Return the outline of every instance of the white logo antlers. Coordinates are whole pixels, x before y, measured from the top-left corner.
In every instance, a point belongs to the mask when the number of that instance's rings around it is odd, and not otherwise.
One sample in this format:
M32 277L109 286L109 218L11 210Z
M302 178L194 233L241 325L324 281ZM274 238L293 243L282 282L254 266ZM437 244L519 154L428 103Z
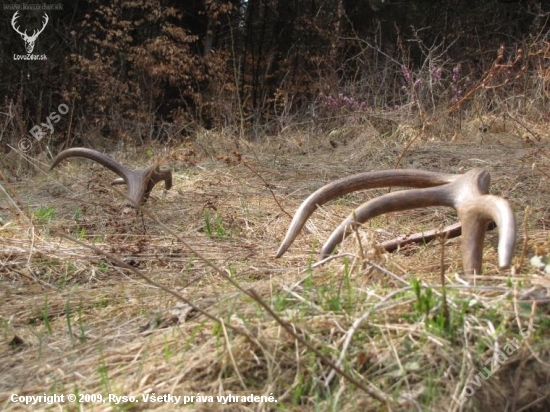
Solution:
M34 30L32 36L28 36L26 32L21 32L17 26L16 28L16 20L19 16L18 15L18 11L16 11L12 18L12 21L11 21L13 29L19 34L20 34L22 38L25 42L25 47L28 54L31 54L34 48L35 42L40 33L44 30L49 20L48 14L44 13L44 20L42 28L39 30Z

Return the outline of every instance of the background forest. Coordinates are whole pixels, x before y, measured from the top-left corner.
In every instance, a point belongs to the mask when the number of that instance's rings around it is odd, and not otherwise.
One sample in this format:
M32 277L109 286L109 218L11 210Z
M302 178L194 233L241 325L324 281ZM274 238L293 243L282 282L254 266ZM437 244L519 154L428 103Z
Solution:
M528 113L536 120L547 120L550 46L548 14L550 6L544 1L390 0L259 0L113 1L94 0L63 3L63 10L51 10L49 25L38 37L34 53L47 55L47 61L14 61L13 54L23 53L23 42L10 25L13 9L2 12L1 41L0 101L4 115L3 142L21 136L64 103L70 108L70 115L63 117L45 142L65 146L86 143L86 133L98 133L112 140L127 139L139 143L150 138L164 142L189 136L198 128L224 128L237 136L249 138L278 133L290 126L319 131L330 121L350 121L346 114L360 114L373 123L395 115L414 116L414 123L425 122L444 113L460 119L465 111L475 117L488 114ZM19 23L30 31L41 26L42 11L29 10L20 12Z

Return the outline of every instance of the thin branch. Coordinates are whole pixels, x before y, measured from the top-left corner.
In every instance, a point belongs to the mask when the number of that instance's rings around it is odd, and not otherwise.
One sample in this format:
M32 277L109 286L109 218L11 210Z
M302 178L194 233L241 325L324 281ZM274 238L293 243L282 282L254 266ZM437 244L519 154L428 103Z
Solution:
M248 168L253 173L263 182L265 186L270 192L274 200L283 213L284 213L289 217L292 219L292 215L285 210L277 198L275 194L271 188L269 183L256 171L248 164L246 162L242 162L242 164Z
M326 356L318 349L295 332L293 326L278 316L273 310L258 294L254 289L245 289L241 286L223 270L218 267L205 258L174 231L161 222L153 213L139 205L134 205L170 234L176 238L196 256L239 290L249 296L272 316L275 321L285 329L292 337L311 351L326 365L332 369L346 380L382 403L388 406L394 402L391 398L367 380L368 387L347 373ZM135 268L119 259L119 258L92 245L86 244L72 237L62 233L61 236L78 244L93 250L97 253L106 257L110 260L118 265L128 269L149 283L176 297L213 321L221 324L223 320L218 318L203 310L181 295L154 281ZM251 335L245 333L245 328L238 328L226 323L226 325L236 332L244 335L251 340ZM253 342L261 347L258 341Z

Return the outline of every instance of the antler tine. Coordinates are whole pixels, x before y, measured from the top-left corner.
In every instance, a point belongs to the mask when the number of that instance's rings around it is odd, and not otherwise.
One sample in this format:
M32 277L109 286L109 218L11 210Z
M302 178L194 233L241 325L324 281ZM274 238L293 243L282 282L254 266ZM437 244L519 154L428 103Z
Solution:
M168 190L172 187L172 175L171 170L162 170L161 171L160 166L157 165L153 172L151 176L151 180L152 184L151 189L157 183L161 181L165 181L165 189Z
M505 199L488 194L488 189L490 182L490 174L486 170L475 168L463 175L460 179L449 185L454 193L454 207L462 224L462 238L463 270L468 273L481 273L482 265L483 243L488 224L492 221L496 223L499 233L498 260L500 268L506 268L510 265L515 244L516 228L515 219L510 205Z
M43 15L44 21L43 26L38 33L39 34L44 30L46 26L49 21L49 17L48 17L47 13L44 13L44 17Z
M161 181L165 181L165 189L168 190L172 187L172 174L170 170L161 170L159 166L155 164L151 169L148 179L148 183L144 193L144 199L148 199L151 191L156 184Z
M449 184L431 188L405 190L386 194L365 203L359 207L340 224L331 234L323 246L321 254L322 259L329 256L338 244L342 242L359 225L374 217L387 213L431 206L453 206L453 191Z
M511 208L509 204L505 199L491 195L485 195L474 199L470 199L464 202L457 210L461 221L463 222L462 227L463 266L465 271L471 270L478 274L481 273L482 261L483 243L489 222L495 222L499 230L498 253L498 265L502 268L506 268L510 266L515 243L516 233L516 228L515 219Z
M52 170L63 160L70 157L83 157L94 161L106 167L123 178L126 183L127 181L131 170L109 156L96 150L85 148L72 148L65 150L58 154L50 167L50 171Z
M111 184L127 184L127 192L125 205L135 206L143 203L149 196L155 184L161 181L165 181L165 187L168 191L172 185L172 175L170 170L162 171L158 165L154 165L144 170L134 171L124 166L107 155L91 149L81 148L72 148L62 152L55 158L50 170L54 168L61 161L69 157L84 157L96 161L122 177L114 180Z
M18 13L20 12L18 11L16 11L13 16L11 22L12 26L17 33L23 36L26 35L26 30L24 33L20 31L18 25L16 28L16 22L19 17Z
M172 187L172 174L170 170L161 170L159 166L156 166L152 173L150 178L152 183L151 189L157 183L161 181L165 181L165 189L168 190ZM118 185L127 183L123 178L117 178L111 182L111 185Z
M453 181L459 177L458 175L405 169L398 170L367 172L361 173L343 178L322 187L309 196L298 208L290 225L286 235L279 248L276 255L277 258L283 255L293 242L305 223L318 207L339 196L359 190L393 186L412 187L422 188L443 185Z

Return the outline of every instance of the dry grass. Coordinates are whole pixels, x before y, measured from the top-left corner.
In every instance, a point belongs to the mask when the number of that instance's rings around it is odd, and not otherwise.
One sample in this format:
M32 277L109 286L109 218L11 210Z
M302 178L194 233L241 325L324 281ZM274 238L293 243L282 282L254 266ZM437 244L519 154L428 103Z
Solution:
M549 152L545 139L531 144L511 133L461 136L457 141L434 142L430 138L418 140L403 157L402 167L460 173L472 167L486 167L493 175L492 192L510 200L518 218L519 236L514 270L499 270L496 265L496 232L487 235L483 277L467 278L455 274L460 270L460 241L448 240L444 250L446 293L452 316L448 328L437 321L441 308L441 245L413 246L390 255L378 253L373 244L398 235L454 222L454 212L437 208L394 214L373 219L356 237L351 237L340 246L340 255L321 265L313 265L319 245L339 222L365 199L384 193L384 189L349 195L318 210L286 255L277 261L273 256L296 207L309 193L329 180L358 171L393 168L403 146L399 139L383 139L375 134L356 132L351 140L332 149L329 136L295 135L252 144L204 133L193 148L183 147L159 154L175 171L174 188L167 192L157 187L146 206L161 222L179 235L194 249L194 253L149 217L120 216L121 196L105 184L111 176L90 162L69 161L54 174L39 173L28 181L0 180L9 196L1 195L0 254L0 405L7 410L45 410L47 403L26 406L10 402L10 395L89 394L135 396L140 402L61 404L65 410L173 410L173 404L143 402L142 394L186 396L272 395L278 402L188 403L180 409L214 411L296 411L461 410L451 397L459 398L463 388L510 339L521 337L518 328L530 322L535 330L510 357L463 405L463 410L541 411L550 410L550 341L549 276L530 268L527 260L519 267L522 245L526 243L526 258L548 248ZM246 290L252 289L307 342L365 386L373 385L385 396L386 403L379 402L332 371L323 360L288 333L271 315L202 259L214 264ZM195 308L100 255L61 236L63 232L115 255L151 279L192 302ZM147 156L138 153L127 157L128 164L150 163ZM414 292L414 278L430 288L420 287L420 298ZM421 300L431 306L428 316L420 307ZM525 230L522 225L526 205L530 207ZM207 318L202 309L219 321Z

